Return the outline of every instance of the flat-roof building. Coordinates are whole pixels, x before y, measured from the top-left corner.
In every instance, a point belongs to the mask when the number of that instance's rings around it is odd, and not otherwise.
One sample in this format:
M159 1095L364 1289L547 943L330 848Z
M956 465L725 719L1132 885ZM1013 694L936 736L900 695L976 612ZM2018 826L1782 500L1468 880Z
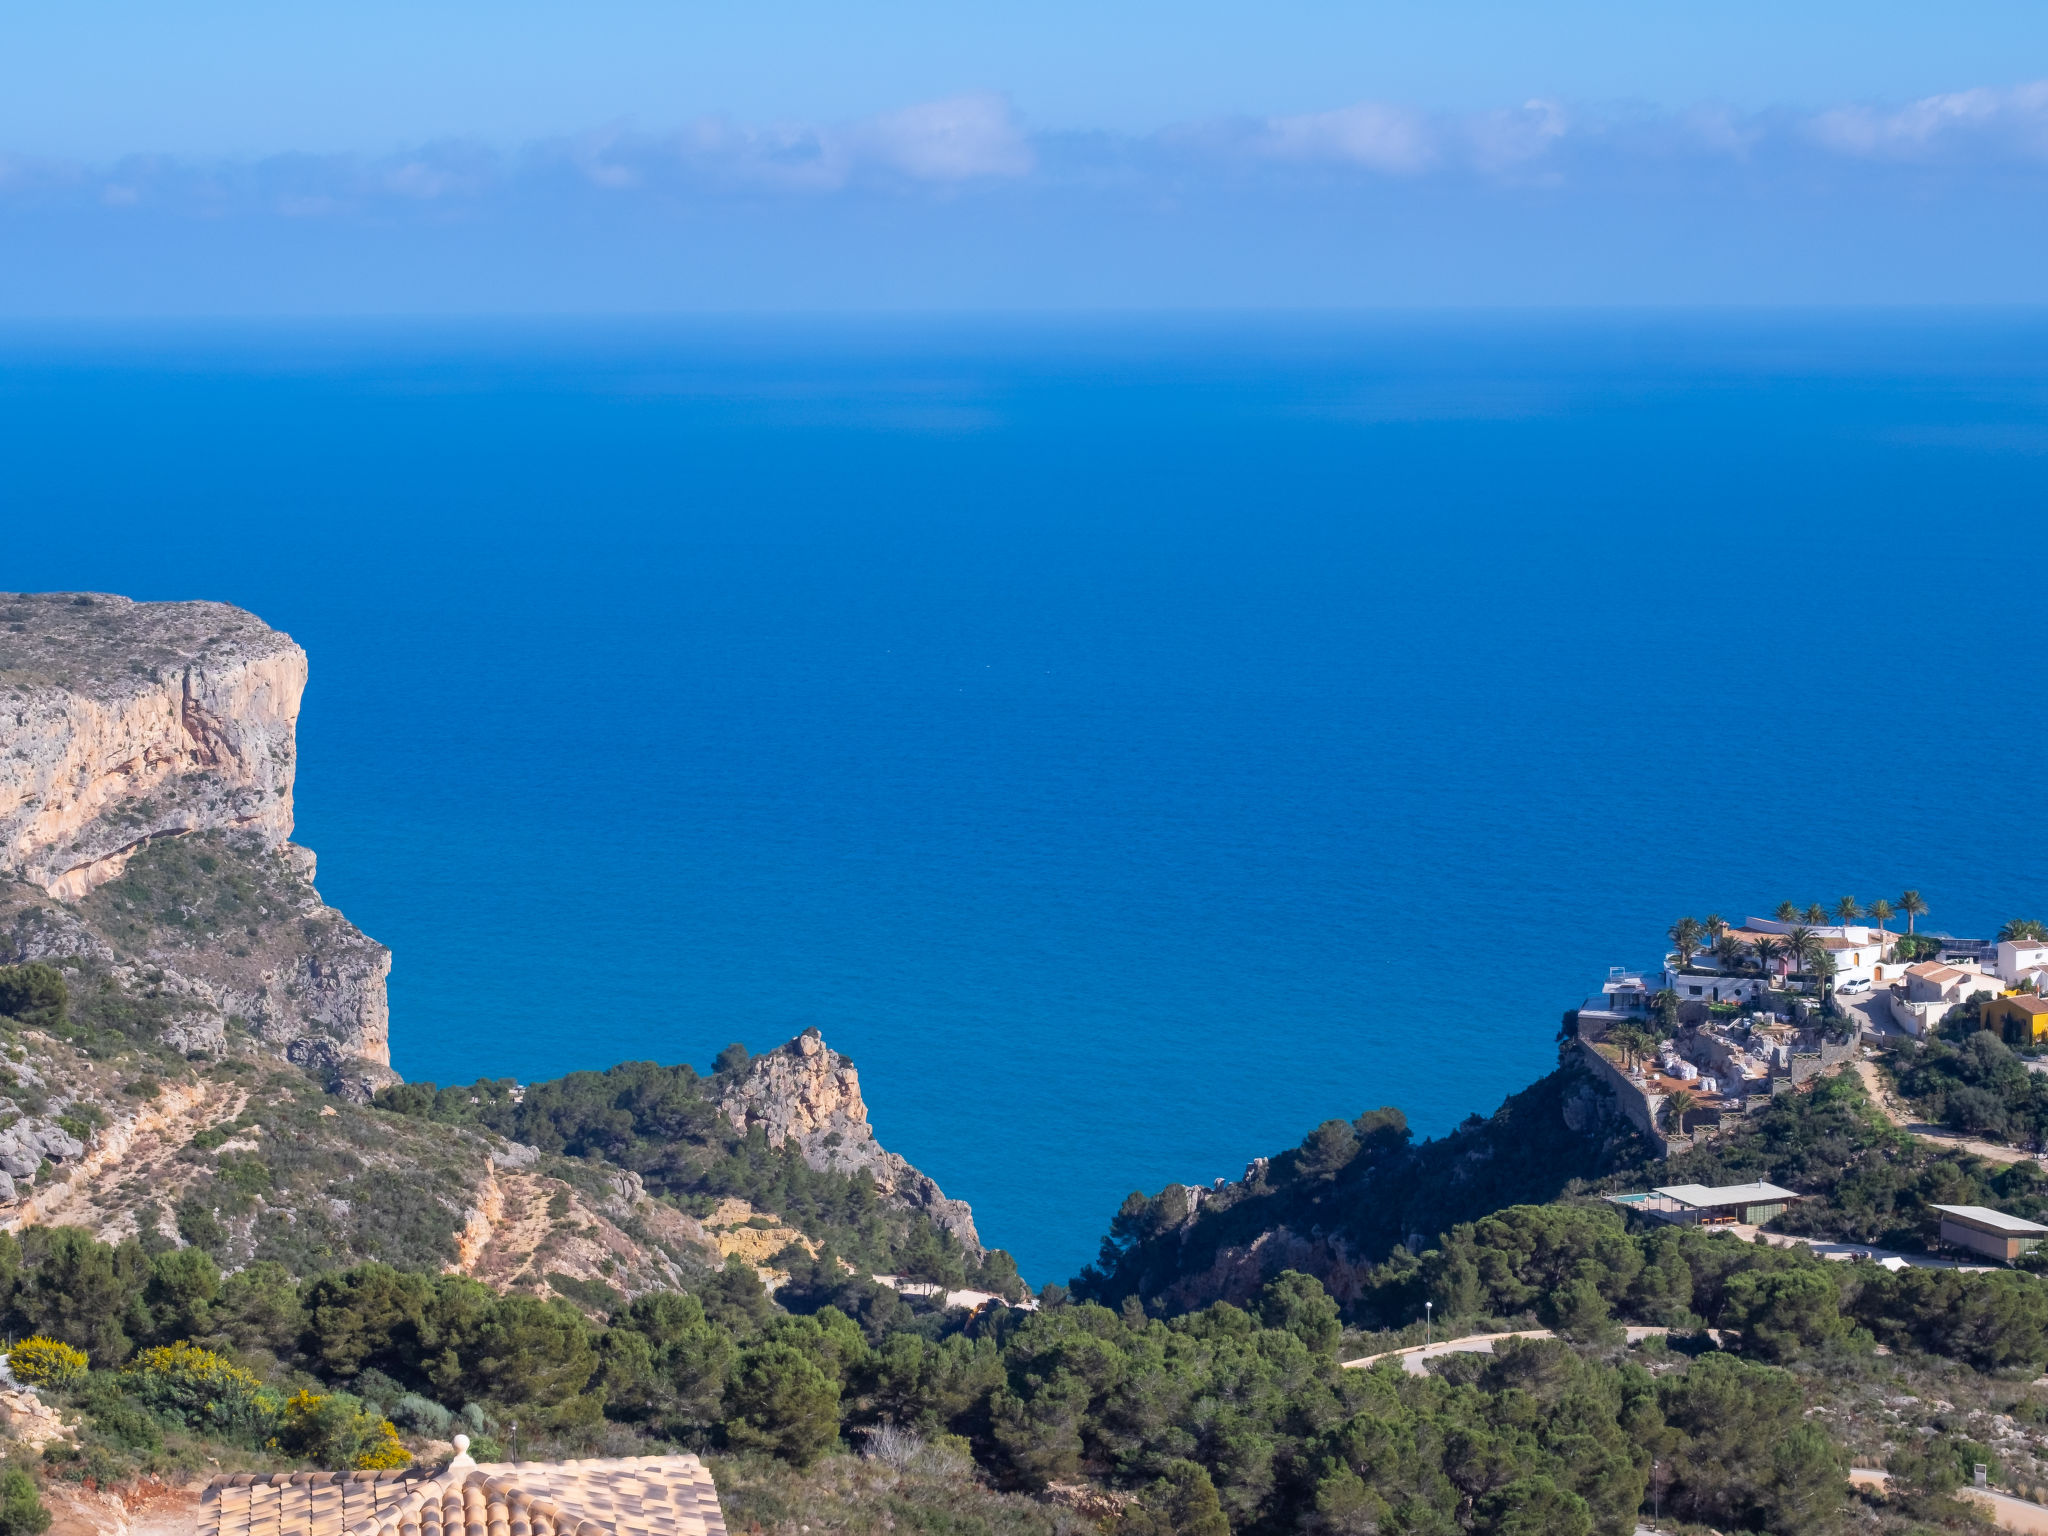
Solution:
M2048 1236L2048 1227L1984 1207L1960 1205L1934 1205L1933 1209L1941 1214L1939 1233L1941 1240L1986 1256L2012 1261L2036 1247Z
M1616 1203L1657 1216L1667 1222L1693 1225L1760 1224L1782 1214L1787 1205L1804 1197L1794 1192L1766 1182L1709 1188L1695 1184L1659 1187L1646 1194L1609 1197Z

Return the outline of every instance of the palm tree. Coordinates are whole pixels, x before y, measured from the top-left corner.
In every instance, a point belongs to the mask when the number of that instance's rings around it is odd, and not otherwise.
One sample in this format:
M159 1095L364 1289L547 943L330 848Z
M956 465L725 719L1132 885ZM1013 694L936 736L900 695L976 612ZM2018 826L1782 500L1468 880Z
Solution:
M1731 925L1718 914L1709 914L1703 921L1703 926L1711 941L1716 944L1731 930Z
M1669 988L1660 990L1651 997L1651 1005L1665 1034L1669 1034L1677 1026L1680 1001L1678 994Z
M1863 915L1861 907L1853 896L1844 896L1836 902L1835 913L1840 923L1845 926L1853 922L1859 917Z
M1668 932L1678 959L1678 971L1686 970L1692 957L1700 948L1705 931L1696 919L1689 916L1681 918Z
M2041 941L2048 938L2048 926L2037 920L2014 919L2007 922L1997 934L2000 941Z
M1757 940L1751 947L1752 956L1757 966L1760 975L1768 981L1771 964L1784 956L1785 946L1775 939L1767 936Z
M1826 925L1828 918L1827 909L1817 902L1808 905L1800 915L1802 921L1808 926L1817 927Z
M1881 933L1888 939L1889 935L1885 927L1895 910L1890 902L1881 898L1871 905L1867 914L1877 925Z
M1775 916L1778 921L1788 923L1796 921L1799 915L1798 910L1791 901L1782 901L1775 910Z
M1929 909L1917 890L1907 889L1900 898L1897 909L1908 917L1908 933L1910 937L1915 931L1914 925L1917 916L1926 914Z
M1639 1025L1623 1024L1608 1031L1607 1041L1621 1050L1624 1054L1626 1065L1632 1068L1642 1057L1655 1048L1655 1038Z
M1808 951L1808 964L1818 983L1819 994L1824 1012L1828 1006L1832 993L1833 980L1837 967L1825 940L1815 934L1811 939Z
M1798 967L1806 961L1815 940L1815 935L1811 927L1795 925L1785 937L1785 954L1789 966Z
M1722 969L1731 974L1741 969L1750 954L1750 946L1729 932L1725 931L1717 937L1713 947L1713 951Z
M1665 1104L1665 1113L1668 1120L1675 1122L1679 1135L1685 1134L1685 1117L1698 1108L1698 1098L1688 1089L1678 1089L1669 1095Z

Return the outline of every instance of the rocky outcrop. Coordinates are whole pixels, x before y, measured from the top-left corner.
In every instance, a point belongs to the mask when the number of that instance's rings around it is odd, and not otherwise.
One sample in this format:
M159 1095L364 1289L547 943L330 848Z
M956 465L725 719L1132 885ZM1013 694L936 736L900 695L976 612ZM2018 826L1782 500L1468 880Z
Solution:
M0 870L31 881L60 899L75 900L119 874L133 853L154 839L205 829L242 829L278 847L291 833L296 719L307 676L307 656L293 641L244 611L219 603L142 603L103 594L52 593L0 598L0 719L6 752L0 759Z
M822 1172L868 1172L885 1200L925 1214L959 1241L970 1256L978 1260L983 1250L967 1202L947 1198L931 1178L879 1144L871 1128L854 1064L826 1046L815 1028L776 1050L754 1058L725 1086L718 1110L742 1134L760 1126L772 1147L794 1140L808 1165Z
M314 854L292 844L296 720L308 670L303 650L249 613L220 603L142 603L98 593L0 596L0 964L46 961L66 968L75 994L105 1003L118 993L118 1028L146 1027L185 1055L221 1055L232 1031L242 1031L359 1101L397 1077L389 1068L388 952L324 905L313 885Z

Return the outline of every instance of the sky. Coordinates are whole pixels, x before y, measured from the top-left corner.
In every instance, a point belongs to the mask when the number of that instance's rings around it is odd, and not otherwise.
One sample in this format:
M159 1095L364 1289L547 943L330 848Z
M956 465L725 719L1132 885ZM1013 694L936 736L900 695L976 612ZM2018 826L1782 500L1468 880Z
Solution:
M2032 4L1665 3L1661 0L1183 3L653 3L83 3L37 6L0 2L0 316L22 319L99 315L605 313L836 309L1282 308L1564 304L2029 304L2048 297L2048 7Z

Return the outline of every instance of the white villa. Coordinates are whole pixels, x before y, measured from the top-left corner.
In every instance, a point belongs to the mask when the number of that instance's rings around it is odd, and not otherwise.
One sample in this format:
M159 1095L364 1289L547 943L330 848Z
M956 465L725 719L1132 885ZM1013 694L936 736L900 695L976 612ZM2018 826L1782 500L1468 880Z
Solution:
M2028 940L1999 940L1996 946L1996 957L1992 964L1996 974L2010 986L2017 985L2027 973L2048 968L2048 942Z
M1903 972L1904 994L1895 988L1889 995L1889 1008L1894 1021L1910 1034L1921 1037L1940 1024L1949 1011L1980 991L1996 995L2004 989L1999 978L1971 966L1952 965L1928 960L1906 967Z

